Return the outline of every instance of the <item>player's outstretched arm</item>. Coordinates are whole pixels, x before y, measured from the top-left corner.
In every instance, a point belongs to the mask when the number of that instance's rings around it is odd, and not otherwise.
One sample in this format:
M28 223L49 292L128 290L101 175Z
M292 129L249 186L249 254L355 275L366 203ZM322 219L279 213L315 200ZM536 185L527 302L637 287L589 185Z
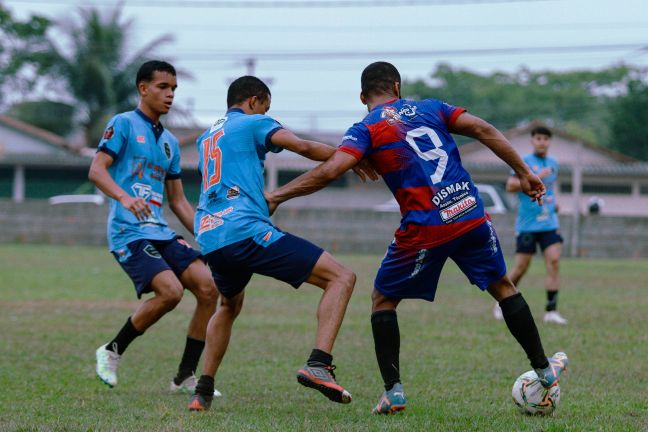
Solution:
M279 205L286 200L300 196L308 195L321 189L344 174L344 173L358 164L358 160L350 154L340 151L336 151L331 158L310 171L303 174L287 184L271 192L267 192L265 195L271 215Z
M95 155L91 164L88 177L104 194L116 200L125 208L133 213L138 220L146 220L151 214L151 210L147 203L144 199L132 197L115 182L108 171L113 162L113 158L105 152L99 151Z
M336 153L336 148L330 146L319 142L309 140L305 140L298 137L292 132L286 129L282 129L273 134L271 140L272 144L294 152L314 161L326 161ZM357 176L364 182L368 178L374 181L380 178L371 165L365 161L352 168Z
M336 151L334 147L318 142L300 138L290 131L286 129L281 129L272 135L271 140L272 144L273 144L301 155L309 159L316 161L325 161L331 157Z
M194 210L186 198L181 179L171 179L164 182L170 208L178 218L183 225L190 233L194 234Z
M535 175L524 162L511 145L504 135L491 124L480 118L467 113L462 113L451 126L450 132L459 134L477 139L485 145L514 170L517 175L521 190L540 204L542 203L542 197L546 191L545 187L540 178Z

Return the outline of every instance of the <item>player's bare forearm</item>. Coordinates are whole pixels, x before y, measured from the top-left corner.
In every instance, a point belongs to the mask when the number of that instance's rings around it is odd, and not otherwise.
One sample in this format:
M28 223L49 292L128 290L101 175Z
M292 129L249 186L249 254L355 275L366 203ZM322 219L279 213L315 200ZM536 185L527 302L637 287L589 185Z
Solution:
M88 175L88 179L92 182L106 195L118 201L126 195L128 195L114 180L108 171L108 167L112 164L112 157L102 152L98 152L95 156L91 164Z
M520 192L521 191L521 187L520 180L516 177L510 176L507 180L505 190L510 193L516 192Z
M328 145L315 141L301 139L292 132L286 129L282 129L273 134L271 140L272 144L294 152L299 154L302 156L315 161L326 161L335 153L336 149Z
M331 182L338 178L348 170L354 167L358 162L355 158L347 153L341 152L336 152L332 157L312 170L303 174L287 184L271 192L266 193L266 197L271 215L279 204L293 198L311 194L323 188Z
M182 224L189 232L193 234L195 213L193 208L188 201L185 196L181 180L179 179L175 179L173 180L167 180L165 186L169 202L169 207L178 218Z

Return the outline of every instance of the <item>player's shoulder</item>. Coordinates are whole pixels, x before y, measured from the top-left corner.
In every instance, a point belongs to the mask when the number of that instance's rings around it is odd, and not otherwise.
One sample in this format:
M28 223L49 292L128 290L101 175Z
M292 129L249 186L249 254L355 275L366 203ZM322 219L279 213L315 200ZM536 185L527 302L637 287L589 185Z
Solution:
M127 112L122 112L115 115L110 119L109 124L114 125L131 125L137 118L137 113L134 111L125 111Z
M547 160L551 165L558 166L559 164L559 162L554 157L550 156L546 156Z

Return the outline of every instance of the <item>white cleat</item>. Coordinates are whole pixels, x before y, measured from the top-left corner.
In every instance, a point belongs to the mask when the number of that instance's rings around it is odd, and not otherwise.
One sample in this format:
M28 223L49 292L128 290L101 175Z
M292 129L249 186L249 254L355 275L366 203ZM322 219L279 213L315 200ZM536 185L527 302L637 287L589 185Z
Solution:
M121 357L120 355L115 352L106 349L106 345L101 345L96 351L96 373L100 380L111 388L117 384L117 371Z
M492 310L493 316L496 320L502 320L504 319L502 311L500 306L499 303L496 302Z
M192 374L192 375L188 377L184 380L178 385L175 384L174 380L171 380L170 384L169 389L171 393L183 393L192 394L194 393L197 382L196 376ZM213 397L220 397L222 396L221 392L216 389L214 389Z
M544 323L549 323L553 324L564 325L568 324L568 320L561 316L559 312L555 311L548 311L550 312L546 312L543 319Z

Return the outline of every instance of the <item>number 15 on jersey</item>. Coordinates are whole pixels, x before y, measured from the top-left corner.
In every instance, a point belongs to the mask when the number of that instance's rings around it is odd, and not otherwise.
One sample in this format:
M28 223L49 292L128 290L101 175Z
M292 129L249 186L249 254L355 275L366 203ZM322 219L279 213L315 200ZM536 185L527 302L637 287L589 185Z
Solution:
M224 134L224 130L220 129L219 131L203 140L201 144L202 156L202 163L203 193L211 187L221 182L222 151L218 146L218 141Z

